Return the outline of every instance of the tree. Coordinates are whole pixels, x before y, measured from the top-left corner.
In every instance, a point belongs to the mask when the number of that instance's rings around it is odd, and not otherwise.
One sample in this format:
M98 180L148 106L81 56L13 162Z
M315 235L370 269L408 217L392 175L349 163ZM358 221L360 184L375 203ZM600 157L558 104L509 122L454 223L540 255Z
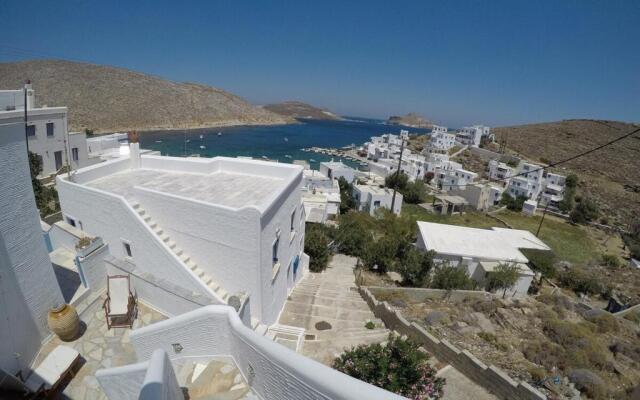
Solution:
M578 203L576 205L570 214L570 218L572 222L577 223L585 223L597 219L599 212L597 204L590 198L585 197Z
M577 187L578 179L577 175L573 174L571 174L567 176L565 180L565 185L567 188L571 188L574 189Z
M350 210L355 209L356 203L353 197L353 185L347 181L344 177L340 177L338 180L340 191L340 196L341 200L340 207L340 213L342 214L347 212Z
M520 195L515 198L503 191L501 200L501 204L506 206L509 210L518 212L522 211L523 206L524 202L529 199L526 196Z
M465 268L463 267L457 267L451 266L445 263L437 267L431 281L431 287L434 288L448 290L457 290L455 289L470 290L475 286L473 282L469 277Z
M371 238L371 232L375 225L375 220L369 214L352 211L350 211L345 214L340 215L338 228L336 232L336 241L341 252L348 255L360 257L364 254L365 245Z
M400 173L395 172L385 178L385 185L389 188L394 189L394 188L402 193L406 189L408 182L408 176L404 172L400 171Z
M419 344L409 339L404 339L390 335L386 346L379 343L358 346L344 352L333 361L333 368L355 378L403 396L418 400L437 399L442 398L445 379L436 376L436 370L428 364L429 355L420 350Z
M425 175L424 179L427 184L430 184L431 182L435 176L434 172L426 172Z
M366 242L363 253L361 256L363 263L372 270L379 273L385 273L392 268L395 262L399 247L401 243L398 238L386 235L378 240L371 239Z
M43 185L37 177L43 170L41 157L35 153L29 152L28 154L31 179L36 205L39 210L42 217L43 217L59 210L57 191L52 187L47 187ZM50 206L53 201L53 207Z
M555 254L551 251L535 249L521 249L521 251L529 261L533 269L541 273L542 277L548 278L553 278L556 274L556 270L555 265L557 258Z
M313 272L320 272L326 269L330 256L330 251L328 247L330 242L330 239L321 225L315 224L307 224L305 231L305 236L304 251L310 257L309 264L309 269Z
M406 188L400 192L403 194L403 200L410 204L418 204L422 202L426 194L426 190L425 185L422 181L416 180L415 182L409 183L404 187Z
M514 286L518 280L520 275L520 268L515 264L501 263L495 267L493 271L490 271L487 275L487 290L492 291L503 290L503 299L506 295L506 291Z
M420 250L413 246L409 246L404 252L395 269L403 278L403 286L420 287L424 286L427 282L429 274L433 267L433 255L435 254L433 251L427 252Z

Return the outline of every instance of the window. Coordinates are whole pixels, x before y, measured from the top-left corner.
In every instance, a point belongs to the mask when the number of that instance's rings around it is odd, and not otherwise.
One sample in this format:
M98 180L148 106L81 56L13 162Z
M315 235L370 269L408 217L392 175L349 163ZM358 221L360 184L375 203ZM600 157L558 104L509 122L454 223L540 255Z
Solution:
M54 136L54 123L50 122L48 123L46 123L46 129L47 137L51 137Z
M291 215L290 228L292 232L295 231L295 225L294 227L296 213L295 208Z
M272 260L273 264L277 264L279 259L278 258L279 237L277 237L272 246Z
M74 219L70 217L67 217L67 223L72 226L75 227L76 227L76 224Z
M132 253L131 244L127 242L123 241L123 244L125 252L126 257L132 258Z
M374 201L374 207L377 208L380 206L380 201L378 200L376 201Z
M28 125L26 129L27 136L30 137L35 137L36 133L36 129L35 125Z
M71 149L72 151L72 160L76 162L79 160L79 153L78 148L75 147Z

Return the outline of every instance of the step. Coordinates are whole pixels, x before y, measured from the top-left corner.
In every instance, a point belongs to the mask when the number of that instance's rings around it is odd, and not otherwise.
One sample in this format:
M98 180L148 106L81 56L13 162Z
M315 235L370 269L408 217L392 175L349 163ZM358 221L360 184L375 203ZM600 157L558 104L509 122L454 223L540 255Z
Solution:
M187 262L191 260L192 259L188 256L184 255L181 257L181 261L186 264Z
M145 215L146 213L146 211L144 209L140 208L138 210L137 208L137 213L141 216Z
M140 203L135 202L135 203L130 204L133 206L131 207L137 210L139 207L140 209Z

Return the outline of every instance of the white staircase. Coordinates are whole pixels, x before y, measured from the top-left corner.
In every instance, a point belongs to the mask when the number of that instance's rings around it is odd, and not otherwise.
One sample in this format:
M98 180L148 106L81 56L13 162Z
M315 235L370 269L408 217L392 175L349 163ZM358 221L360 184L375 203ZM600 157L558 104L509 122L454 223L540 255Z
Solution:
M209 275L192 260L169 236L148 214L141 206L139 203L133 203L132 207L154 233L160 241L164 242L175 255L179 258L181 262L195 274L202 282L222 299L227 304L230 295L220 285L215 282L213 278Z

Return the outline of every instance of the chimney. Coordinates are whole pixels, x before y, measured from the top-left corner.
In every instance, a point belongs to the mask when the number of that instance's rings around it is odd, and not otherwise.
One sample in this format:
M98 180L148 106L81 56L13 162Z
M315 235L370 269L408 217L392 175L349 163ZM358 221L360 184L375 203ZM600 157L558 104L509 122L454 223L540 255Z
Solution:
M129 146L130 152L131 168L134 169L140 168L141 165L140 152L138 140L138 135L135 130L128 132L128 136Z
M24 86L24 90L26 94L26 103L24 106L28 109L33 109L35 106L35 98L31 82L30 80L26 80Z

